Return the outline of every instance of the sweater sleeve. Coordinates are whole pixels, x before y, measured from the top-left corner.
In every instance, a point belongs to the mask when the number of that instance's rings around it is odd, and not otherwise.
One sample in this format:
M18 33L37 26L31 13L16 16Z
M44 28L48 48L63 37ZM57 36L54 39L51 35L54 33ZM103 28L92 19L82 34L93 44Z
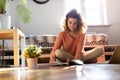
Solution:
M78 40L76 47L75 59L81 59L82 61L83 55L84 51L83 53L84 50L84 46L85 34L81 34Z
M50 54L50 60L55 61L56 57L55 59L55 52L56 50L61 48L62 42L62 32L60 32L57 37L55 41L55 43L52 50Z

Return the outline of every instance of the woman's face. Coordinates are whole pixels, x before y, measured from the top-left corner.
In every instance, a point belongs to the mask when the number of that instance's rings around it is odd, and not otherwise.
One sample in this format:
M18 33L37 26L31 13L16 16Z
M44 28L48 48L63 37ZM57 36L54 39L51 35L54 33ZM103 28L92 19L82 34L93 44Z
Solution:
M67 23L68 25L69 30L71 31L75 31L76 28L78 24L77 23L77 19L73 18L69 18Z

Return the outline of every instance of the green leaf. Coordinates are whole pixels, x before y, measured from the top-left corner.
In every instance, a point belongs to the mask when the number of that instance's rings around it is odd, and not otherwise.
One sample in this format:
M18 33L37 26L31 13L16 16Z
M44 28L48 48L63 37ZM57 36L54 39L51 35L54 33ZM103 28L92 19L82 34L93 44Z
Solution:
M28 23L31 21L31 11L26 7L27 3L27 1L25 0L21 0L22 2L22 4L19 4L19 2L16 8L18 15L23 22L27 24ZM7 2L12 1L10 0L0 0L0 12L1 10L0 14L1 12L2 14L6 12Z
M2 10L2 14L3 13L6 11L6 7L7 3L9 0L0 0L0 6Z
M24 5L18 5L16 8L20 18L21 18L24 23L29 23L31 20L31 11Z
M37 47L37 45L28 45L24 50L23 55L22 53L23 57L28 58L32 58L39 57L40 56L42 52L41 47Z
M27 2L26 0L22 0L22 1L26 6Z

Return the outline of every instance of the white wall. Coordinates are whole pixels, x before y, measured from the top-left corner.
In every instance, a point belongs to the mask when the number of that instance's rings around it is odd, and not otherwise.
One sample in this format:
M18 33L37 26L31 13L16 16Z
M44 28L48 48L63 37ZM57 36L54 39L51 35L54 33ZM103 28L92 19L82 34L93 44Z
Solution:
M48 3L44 4L38 4L32 1L33 0L28 0L28 6L29 8L32 12L32 20L30 24L26 25L20 22L20 24L19 24L22 31L27 34L33 34L31 35L35 34L33 35L38 34L36 35L45 34L56 34L61 30L60 27L60 23L64 13L64 6L63 1L65 0L50 0Z
M108 13L107 11L108 16L108 20L110 24L111 24L113 25L109 28L108 33L109 37L109 41L112 43L120 43L120 0L107 0L107 7L108 11L107 9Z
M61 30L60 27L60 23L62 18L63 18L65 10L64 12L64 10L65 6L64 8L64 0L50 0L48 3L44 4L38 4L34 2L31 0L27 0L28 2L28 6L32 13L32 20L30 24L25 24L20 21L21 20L15 19L13 18L16 18L13 10L12 15L13 17L12 26L19 27L20 27L21 30L27 35L33 35L50 34L56 34ZM91 32L91 31L95 31L99 33L105 33L109 36L108 37L109 40L108 40L110 44L117 43L117 44L120 43L119 31L120 29L119 24L120 26L120 0L107 0L107 7L108 23L112 25L113 26L107 27L89 27L88 31Z

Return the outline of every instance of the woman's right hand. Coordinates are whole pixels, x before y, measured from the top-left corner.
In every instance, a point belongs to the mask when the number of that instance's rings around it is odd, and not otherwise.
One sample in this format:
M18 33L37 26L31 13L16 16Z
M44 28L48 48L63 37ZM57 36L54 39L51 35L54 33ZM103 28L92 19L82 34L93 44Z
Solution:
M55 60L50 59L49 63L52 64L56 63Z

